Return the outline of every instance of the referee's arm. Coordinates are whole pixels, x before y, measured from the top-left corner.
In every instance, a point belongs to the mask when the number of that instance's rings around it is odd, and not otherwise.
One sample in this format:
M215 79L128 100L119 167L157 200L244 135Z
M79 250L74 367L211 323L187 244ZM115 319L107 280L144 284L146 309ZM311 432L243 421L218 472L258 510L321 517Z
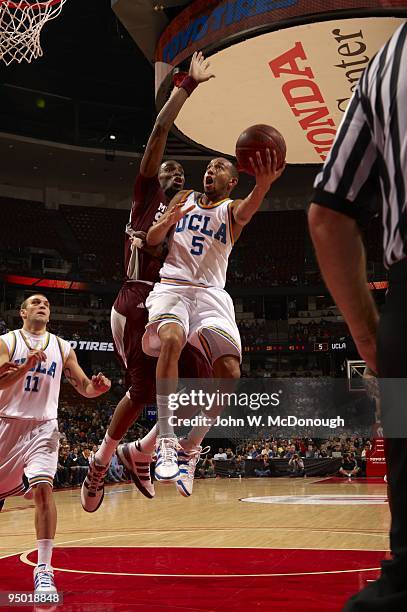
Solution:
M378 313L367 283L365 252L358 224L369 204L366 200L366 194L370 192L364 188L371 181L376 161L375 149L357 91L353 98L339 130L334 145L322 171L316 179L313 200L309 210L308 218L310 232L323 278L335 302L339 308L347 323L360 355L373 371L377 372L376 359L376 334L378 322Z
M350 217L312 202L308 215L309 227L321 272L328 289L347 323L360 355L374 372L377 372L376 359L376 334L378 322L378 313L370 290L367 284L365 252L358 226L356 221Z

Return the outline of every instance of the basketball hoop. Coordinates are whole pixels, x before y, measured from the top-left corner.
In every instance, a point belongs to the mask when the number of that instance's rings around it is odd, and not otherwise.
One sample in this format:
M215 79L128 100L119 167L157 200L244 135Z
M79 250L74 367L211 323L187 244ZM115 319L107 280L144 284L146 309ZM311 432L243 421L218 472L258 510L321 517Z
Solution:
M46 22L58 17L66 0L46 0L41 2L26 0L11 1L7 0L0 0L0 59L7 65L14 61L20 63L24 60L29 62L43 55L40 40L41 30Z

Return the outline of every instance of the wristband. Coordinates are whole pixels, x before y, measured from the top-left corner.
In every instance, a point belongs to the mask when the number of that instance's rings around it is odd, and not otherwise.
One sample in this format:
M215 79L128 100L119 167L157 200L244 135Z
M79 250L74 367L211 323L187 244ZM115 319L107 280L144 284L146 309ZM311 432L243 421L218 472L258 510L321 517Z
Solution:
M189 97L194 90L195 90L198 85L198 82L192 77L188 75L183 80L180 84L179 87L184 89L187 93Z

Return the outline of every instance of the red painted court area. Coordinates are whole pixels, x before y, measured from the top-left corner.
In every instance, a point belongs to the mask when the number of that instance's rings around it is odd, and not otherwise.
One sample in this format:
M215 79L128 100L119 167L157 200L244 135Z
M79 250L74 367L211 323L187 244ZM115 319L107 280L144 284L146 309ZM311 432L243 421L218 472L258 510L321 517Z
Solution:
M222 548L55 548L53 562L58 590L64 592L64 605L58 609L70 612L84 611L89 612L137 610L156 612L163 610L189 612L201 611L212 612L224 610L243 611L259 608L265 611L287 612L295 607L304 612L333 610L340 611L346 599L365 585L367 580L375 579L385 552L377 551L307 550ZM0 560L1 590L32 590L32 568L17 555ZM27 560L36 563L36 553L30 553ZM24 610L38 608L18 608Z

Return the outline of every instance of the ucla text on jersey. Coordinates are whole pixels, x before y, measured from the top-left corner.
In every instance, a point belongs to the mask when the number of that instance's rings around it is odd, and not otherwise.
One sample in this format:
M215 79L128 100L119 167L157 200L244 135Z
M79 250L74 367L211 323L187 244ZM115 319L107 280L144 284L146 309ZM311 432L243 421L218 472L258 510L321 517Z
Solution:
M204 203L201 194L194 192L187 192L185 196L184 205L191 209L176 225L169 239L168 255L160 272L161 282L165 284L189 284L204 287L217 287L221 288L225 286L228 261L234 243L232 209L231 205L233 201L228 198L210 204Z
M190 253L194 255L201 255L203 251L203 242L206 236L214 239L226 244L227 240L226 238L227 230L226 224L223 222L213 226L213 219L209 216L195 213L193 214L187 214L177 223L175 231L177 233L183 232L187 230L203 235L203 237L193 237L191 243L193 248L191 248Z

